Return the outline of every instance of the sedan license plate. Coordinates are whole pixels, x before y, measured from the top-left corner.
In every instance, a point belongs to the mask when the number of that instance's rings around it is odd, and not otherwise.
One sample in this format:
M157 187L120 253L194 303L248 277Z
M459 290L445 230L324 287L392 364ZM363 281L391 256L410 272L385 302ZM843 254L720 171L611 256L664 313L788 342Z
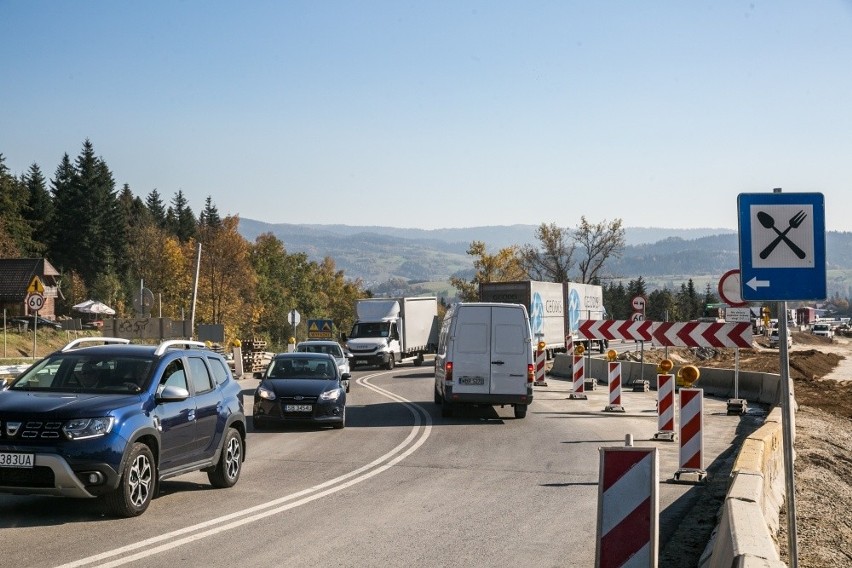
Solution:
M33 454L19 453L12 453L0 452L0 467L17 468L33 468L34 464L34 458Z
M472 376L474 377L467 376L463 376L459 378L459 384L464 385L484 385L484 377L478 376Z
M312 412L312 405L306 404L296 404L294 405L285 405L285 412Z

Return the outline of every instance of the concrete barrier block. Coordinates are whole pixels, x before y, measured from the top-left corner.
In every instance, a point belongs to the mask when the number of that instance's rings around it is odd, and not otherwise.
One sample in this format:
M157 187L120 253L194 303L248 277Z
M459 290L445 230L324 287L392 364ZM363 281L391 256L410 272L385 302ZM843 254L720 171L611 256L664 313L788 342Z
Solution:
M760 506L756 503L734 499L727 499L723 507L722 517L712 556L708 565L712 568L728 568L732 566L739 566L740 559L746 557L751 561L763 560L769 562L776 563L780 562L778 552L767 525L763 520L762 512Z
M727 497L729 499L734 499L762 505L764 489L764 476L759 473L736 472L730 486Z

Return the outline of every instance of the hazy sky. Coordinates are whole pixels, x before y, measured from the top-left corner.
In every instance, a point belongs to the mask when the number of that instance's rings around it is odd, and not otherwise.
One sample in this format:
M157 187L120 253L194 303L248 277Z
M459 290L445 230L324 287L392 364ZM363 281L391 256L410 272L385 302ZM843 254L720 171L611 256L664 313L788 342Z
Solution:
M87 137L113 172L118 188L126 183L143 198L156 188L167 202L180 188L197 214L209 194L221 212L269 222L369 225L432 228L551 222L573 228L583 214L592 222L621 218L627 226L737 228L737 194L772 190L825 193L827 229L852 229L852 0L780 1L388 1L80 1L0 0L0 150L13 174L23 174L34 161L50 179L65 152L75 159Z

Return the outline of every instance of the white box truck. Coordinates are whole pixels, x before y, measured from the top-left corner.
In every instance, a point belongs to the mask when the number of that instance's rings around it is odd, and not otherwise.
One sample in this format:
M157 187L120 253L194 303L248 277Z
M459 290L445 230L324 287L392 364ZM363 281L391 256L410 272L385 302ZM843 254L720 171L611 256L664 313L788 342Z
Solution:
M575 345L582 344L588 350L597 348L600 353L604 353L608 345L607 340L586 340L580 338L578 330L580 321L587 320L600 320L608 318L603 302L603 291L602 286L598 285L569 282L564 284L567 304L566 317L566 329L571 335Z
M586 348L596 348L603 352L607 342L595 340L591 342L580 338L578 334L579 321L587 319L604 319L606 313L603 307L603 292L601 286L569 282L560 283L526 280L527 281L489 282L480 284L480 302L518 303L524 305L528 309L534 349L540 340L545 343L548 358L552 358L553 353L565 352L566 335L571 334L575 344L584 344Z
M350 362L354 365L363 363L393 369L396 364L407 358L414 358L414 363L417 367L423 363L425 353L434 353L437 346L439 326L436 297L405 297L401 298L381 298L361 299L356 301L356 320L349 335L345 339L345 345L351 356Z

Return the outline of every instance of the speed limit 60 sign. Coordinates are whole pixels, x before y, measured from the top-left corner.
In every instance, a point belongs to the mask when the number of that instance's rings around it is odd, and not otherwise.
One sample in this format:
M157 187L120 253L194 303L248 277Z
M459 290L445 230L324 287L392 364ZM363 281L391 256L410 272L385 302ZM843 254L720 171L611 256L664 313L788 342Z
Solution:
M27 296L26 302L29 309L34 312L38 312L44 305L45 299L43 295L39 293L32 293Z

